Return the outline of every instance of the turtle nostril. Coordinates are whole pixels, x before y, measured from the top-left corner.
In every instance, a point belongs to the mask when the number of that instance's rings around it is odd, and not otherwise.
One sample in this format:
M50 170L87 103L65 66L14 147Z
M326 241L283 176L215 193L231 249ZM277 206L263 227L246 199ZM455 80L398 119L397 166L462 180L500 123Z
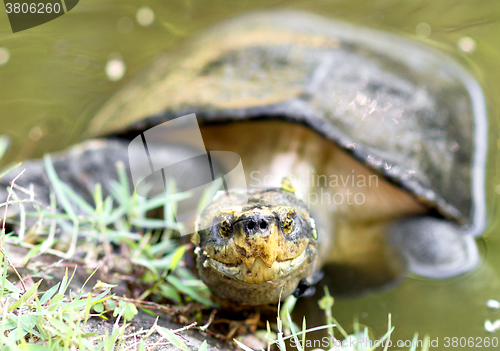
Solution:
M261 224L259 225L262 230L266 230L268 226L268 225L267 221L263 220L259 223Z
M247 229L249 230L253 230L256 224L257 223L253 220L249 220L251 221L248 221L247 225Z

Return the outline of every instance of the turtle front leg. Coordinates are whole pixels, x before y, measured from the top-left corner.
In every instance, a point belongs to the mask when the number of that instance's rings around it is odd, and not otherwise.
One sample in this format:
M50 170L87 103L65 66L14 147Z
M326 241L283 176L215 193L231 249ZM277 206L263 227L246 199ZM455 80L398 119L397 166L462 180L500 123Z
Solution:
M80 196L89 203L93 203L93 192L97 183L102 184L103 195L107 195L113 180L118 180L117 165L122 163L129 174L128 167L127 142L120 140L90 140L72 147L65 151L52 154L50 159L58 178ZM50 206L50 194L55 191L46 171L46 162L42 159L25 161L20 167L13 170L0 179L0 202L5 202L8 195L7 188L16 177L24 170L23 174L16 179L16 185L33 192L35 201L42 206ZM28 200L31 196L21 191L15 191L21 200ZM9 215L13 215L19 207L11 205Z
M144 145L121 139L103 139L87 141L72 147L65 151L51 154L50 159L54 170L58 178L69 188L89 204L94 206L94 199L93 195L97 184L101 185L103 199L107 197L110 193L113 183L119 180L118 166L122 166L127 179L130 193L134 192L130 161L139 162L140 166L147 167L146 173L153 172L149 167L148 157L145 153ZM198 155L191 146L155 142L148 144L147 151L158 165L171 163L175 160L184 160L182 167L175 164L169 168L164 175L165 179L154 178L155 183L145 184L161 188L172 181L178 189L191 186L192 173L204 171L207 179L210 175L210 168L198 158L192 158L193 154ZM0 203L4 203L8 195L8 187L15 178L24 170L23 174L16 179L17 186L27 189L34 194L34 200L43 207L49 207L51 193L55 194L56 202L60 204L60 198L47 172L47 160L40 159L26 161L18 168L10 172L0 179ZM29 200L31 195L21 191L15 191L20 200ZM19 210L18 206L10 206L8 216L14 215ZM211 163L215 170L221 171L221 167L215 160ZM192 204L186 200L184 206L190 206L196 208L197 203ZM201 176L194 179L200 181L205 180ZM147 193L149 198L155 195ZM199 166L206 166L203 170ZM74 210L78 216L78 210Z
M431 217L419 216L402 219L392 224L389 231L390 239L401 251L407 261L409 270L418 275L430 278L443 278L452 277L469 271L477 267L480 261L477 246L473 236L465 233L464 229L450 221Z

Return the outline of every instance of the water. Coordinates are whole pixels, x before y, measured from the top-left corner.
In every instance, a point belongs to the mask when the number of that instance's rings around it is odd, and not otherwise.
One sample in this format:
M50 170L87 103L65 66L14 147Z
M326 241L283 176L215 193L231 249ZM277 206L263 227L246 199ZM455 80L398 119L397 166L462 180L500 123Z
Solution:
M492 311L485 306L489 298L500 299L500 247L498 231L498 195L495 189L500 182L497 158L500 142L497 138L500 89L500 47L498 43L500 28L500 2L460 0L449 0L437 2L428 0L384 1L233 1L165 1L148 4L155 14L153 23L143 7L138 21L135 16L142 5L133 0L107 1L88 0L80 2L69 14L35 28L12 34L5 14L0 17L0 59L0 134L7 133L12 139L12 145L4 161L11 161L40 156L45 152L59 150L79 140L89 120L108 98L158 55L169 58L168 51L194 33L215 22L254 9L287 7L310 10L326 16L407 36L436 47L455 57L466 66L481 84L488 104L490 122L487 191L489 227L479 242L482 253L482 263L478 269L462 277L447 280L431 281L411 278L390 289L372 292L361 297L337 298L334 308L336 318L349 329L355 316L377 336L383 335L389 311L396 329L393 340L408 340L417 332L430 335L432 340L438 339L438 349L446 349L446 337L450 338L450 347L454 337L500 337L500 333L490 334L484 330L484 319L500 319L500 311ZM298 314L306 312L309 325L321 323L320 312L312 309L316 302L310 299L299 303Z

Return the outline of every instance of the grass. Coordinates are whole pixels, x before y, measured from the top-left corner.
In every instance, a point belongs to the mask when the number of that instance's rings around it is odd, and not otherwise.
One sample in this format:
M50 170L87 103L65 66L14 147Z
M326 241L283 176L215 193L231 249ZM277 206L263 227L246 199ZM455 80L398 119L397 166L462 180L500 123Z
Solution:
M278 332L273 332L270 323L267 321L267 329L262 333L262 331L257 331L257 335L262 334L268 343L266 349L261 347L259 351L270 351L272 347L276 346L279 351L303 351L308 349L337 351L367 351L382 350L386 351L392 344L391 338L394 328L391 324L391 314L388 315L388 321L387 332L379 339L375 339L371 338L367 328L360 330L359 323L355 320L352 333L349 335L335 319L332 314L334 300L325 286L325 294L323 298L318 301L319 306L325 313L326 321L325 325L309 328L306 327L306 316L303 317L301 329L294 323L290 315L295 305L296 299L292 296L288 297L278 309L275 328ZM429 347L429 337L425 336L423 341L418 341L418 334L416 333L411 343L410 351L416 351L418 346L421 346L420 351L428 351ZM320 338L307 338L307 334L319 331L326 331L328 336ZM240 341L235 339L235 343L245 351L255 351L251 348ZM340 338L334 337L336 329L340 335Z
M103 350L122 349L145 350L169 343L185 351L190 350L179 332L188 329L196 329L202 332L212 329L211 335L227 339L246 351L254 350L245 344L245 336L256 338L265 344L261 351L274 349L303 351L308 344L307 333L325 329L331 343L323 349L344 350L387 350L387 346L367 348L368 330L360 331L356 323L353 334L347 334L332 315L333 299L326 289L324 298L318 302L325 313L327 325L307 329L305 316L300 329L289 317L297 299L289 297L278 307L276 322L265 324L265 328L259 329L257 321L253 328L248 329L249 319L260 319L260 314L251 313L247 320L226 321L226 334L213 327L218 321L214 317L219 311L206 286L194 276L188 264L193 245L177 235L172 206L163 199L144 199L131 192L123 165L117 165L119 178L109 189L110 196L104 197L100 184L95 187L91 204L59 179L49 156L45 156L45 167L54 190L48 205L38 202L32 188L21 188L13 179L9 188L9 198L0 207L4 209L0 247L1 274L0 279L0 349L51 350ZM136 332L129 330L129 323L137 314L139 310L155 315L155 311L167 312L176 323L187 327L171 330L154 323L150 328ZM113 321L107 334L98 333L88 326L98 319ZM8 206L18 206L17 218L6 218ZM343 346L334 336L335 330L354 347ZM379 341L389 341L393 330L389 316L388 331ZM5 149L5 139L0 137L0 157ZM149 214L161 211L163 219L154 218ZM199 351L207 351L206 341L199 346ZM153 343L149 338L154 333L157 337ZM10 254L21 249L22 255Z

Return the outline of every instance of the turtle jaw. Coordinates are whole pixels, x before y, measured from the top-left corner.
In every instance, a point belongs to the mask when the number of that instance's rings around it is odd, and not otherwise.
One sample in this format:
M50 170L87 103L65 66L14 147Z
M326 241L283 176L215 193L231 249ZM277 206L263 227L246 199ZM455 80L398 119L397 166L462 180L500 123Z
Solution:
M305 260L306 248L310 243L308 236L290 240L286 239L274 214L268 209L254 208L241 214L234 225L232 235L226 243L223 250L209 245L205 248L208 258L207 262L222 274L230 275L235 279L249 283L258 284L277 279L301 266Z
M212 270L216 270L218 273L246 283L255 284L265 284L287 276L303 266L307 262L309 252L304 248L300 254L295 258L279 262L280 261L275 261L269 266L263 261L261 257L257 257L253 260L253 264L249 267L243 262L238 265L232 265L224 263L208 257L205 259L204 267L208 265Z
M250 270L243 262L238 265L225 264L202 254L197 260L200 277L205 284L220 298L233 301L241 304L254 306L275 303L293 293L301 280L311 275L316 270L317 254L316 246L308 245L301 254L292 259L280 262L276 261L269 267L258 257Z
M291 241L285 239L282 232L272 223L268 235L252 237L245 236L241 233L236 233L223 248L216 250L209 245L197 250L198 257L197 262L200 277L213 293L221 298L248 305L260 305L279 302L280 297L283 299L294 291L301 280L308 277L316 269L317 255L316 239L304 237Z

